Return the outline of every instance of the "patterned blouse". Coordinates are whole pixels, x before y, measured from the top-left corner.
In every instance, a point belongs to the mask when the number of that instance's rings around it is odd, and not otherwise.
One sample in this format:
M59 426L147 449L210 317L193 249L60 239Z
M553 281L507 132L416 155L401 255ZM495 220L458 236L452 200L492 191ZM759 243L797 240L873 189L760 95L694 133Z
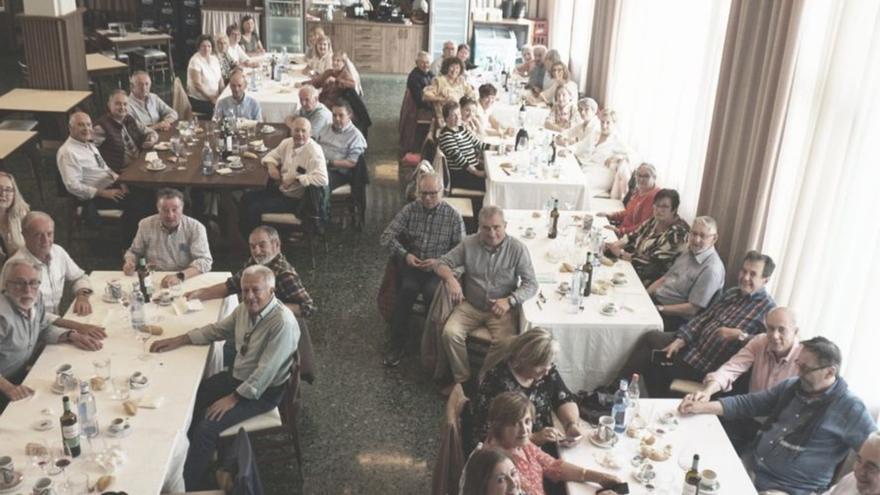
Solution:
M622 239L625 243L624 249L632 254L632 264L639 277L646 287L665 274L679 254L687 247L689 226L684 220L678 217L668 229L661 233L655 233L656 219L652 217L646 221L633 233L624 235Z
M545 495L543 480L545 476L553 481L561 481L563 461L555 458L546 453L533 443L528 441L525 446L511 450L504 449L512 458L520 478L520 486L523 492L529 495ZM486 443L487 447L500 447L500 445L493 445L491 441Z
M575 401L575 397L565 384L554 364L544 377L534 382L531 387L523 387L516 379L507 361L503 361L488 371L480 385L474 403L474 433L471 437L473 441L480 441L486 438L488 429L487 421L488 411L492 400L503 392L514 391L519 391L527 396L535 408L535 417L533 421L533 431L536 432L544 428L553 426L552 413L564 404Z

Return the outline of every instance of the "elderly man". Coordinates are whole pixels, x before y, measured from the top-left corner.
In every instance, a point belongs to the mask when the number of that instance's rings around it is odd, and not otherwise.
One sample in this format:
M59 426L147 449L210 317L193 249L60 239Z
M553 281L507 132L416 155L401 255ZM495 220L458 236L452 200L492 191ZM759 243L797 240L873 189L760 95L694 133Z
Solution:
M534 64L528 76L528 87L534 91L542 91L544 88L544 81L546 72L546 68L544 66L544 58L547 52L547 48L542 45L535 45L533 49L534 60Z
M823 337L815 337L801 343L802 349L796 361L799 376L788 379L765 391L723 398L712 402L689 402L680 407L682 414L713 414L729 419L766 417L751 456L754 463L755 485L758 491L779 490L791 495L807 495L828 489L837 464L852 450L859 449L871 433L876 430L876 425L863 402L852 393L839 373L842 361L840 351L834 343Z
M678 256L666 274L649 285L647 291L652 297L663 320L665 332L674 332L698 313L708 307L714 295L722 290L725 276L724 264L714 247L717 240L717 224L713 218L705 216L696 217L688 237L688 251Z
M713 395L719 392L730 392L738 378L750 371L748 393L754 393L769 389L784 380L797 375L796 361L801 351L801 345L797 339L799 332L793 310L783 307L776 307L767 313L765 325L766 332L754 337L738 352L718 369L705 376L702 389L686 396L680 405L683 410L690 401L708 402ZM750 418L738 421L721 421L738 452L742 452L757 434L761 423Z
M880 495L880 433L874 432L866 440L859 451L853 471L842 478L836 486L828 491L823 495Z
M431 62L431 58L429 53L425 51L420 51L415 61L415 67L412 69L407 78L407 88L417 107L421 109L430 110L434 110L430 103L423 101L422 95L424 88L430 85L433 81L434 75L430 70Z
M0 413L4 408L9 400L16 401L27 397L35 393L31 388L21 385L39 342L52 344L69 342L82 349L89 350L99 350L102 346L100 340L72 330L59 328L54 324L43 303L39 289L41 285L39 270L24 259L11 259L6 263L3 281L4 293L0 298Z
M637 372L642 374L646 388L652 398L667 396L669 384L675 379L702 381L706 374L716 369L742 348L749 338L763 332L765 314L775 306L773 298L767 293L765 286L776 266L769 256L751 250L746 254L738 275L738 287L727 290L719 301L695 317L674 333L653 331L643 335L618 376L627 378Z
M456 45L454 41L450 40L446 40L442 46L442 52L441 56L437 58L431 63L430 68L430 72L435 76L440 75L440 70L444 59L456 56Z
M487 328L492 338L492 345L487 360L493 360L493 355L501 349L505 339L516 334L516 308L537 293L538 285L528 250L522 242L506 235L506 223L502 209L496 206L484 206L479 214L479 230L477 234L468 236L435 264L435 272L445 283L451 297L457 305L444 326L442 337L456 384L467 382L470 377L465 341L468 334L482 327ZM463 269L463 288L456 277L454 270Z
M267 167L269 176L274 181L267 189L250 191L243 196L242 201L241 231L244 236L261 223L261 216L265 213L297 211L308 186L327 186L329 183L326 160L322 148L311 138L309 121L303 117L296 117L291 124L291 137L285 139L262 159L262 163Z
M141 221L136 235L130 247L124 255L123 271L127 275L132 275L135 271L138 259L144 257L155 270L177 272L166 276L160 284L166 287L211 270L213 260L210 252L205 226L198 221L183 214L184 200L181 191L166 188L159 190L156 202L158 213Z
M430 304L440 281L433 271L438 259L446 254L461 241L465 234L464 222L460 213L443 200L442 180L437 174L430 173L421 175L418 182L417 199L405 206L394 218L382 234L379 242L389 250L399 267L397 292L390 323L391 334L383 362L385 366L396 367L403 356L408 336L409 316L416 299L421 293L425 304Z
M326 128L316 136L316 141L320 144L325 156L329 175L329 182L331 191L342 185L350 183L353 172L358 160L367 148L366 140L360 131L351 121L352 109L346 102L339 102L332 106L332 125Z
M297 117L303 117L307 119L311 125L311 135L316 136L320 135L326 128L330 126L333 118L331 112L323 103L318 102L319 91L313 86L309 85L305 85L300 88L299 93L300 108L297 114L287 119L287 123L288 127L292 127L293 120Z
M255 265L244 269L241 278L242 303L227 317L216 323L192 330L177 337L155 341L151 347L151 352L167 352L185 345L204 345L221 340L234 340L237 354L231 371L224 371L202 382L197 395L192 424L189 432L190 444L184 468L184 479L188 491L204 489L204 479L212 459L219 434L227 428L277 407L285 391L300 335L300 331L293 313L274 296L275 277L270 267Z
M220 99L215 106L214 113L214 119L220 119L231 117L241 118L258 122L262 121L262 116L261 107L258 101L254 98L246 93L247 81L242 71L237 70L232 72L228 84L231 95Z
M128 97L128 113L143 124L157 131L168 131L178 118L177 112L160 98L156 95L150 92L151 86L151 78L147 72L140 70L134 72L130 79L130 93Z
M142 150L151 150L158 140L158 133L129 114L128 97L124 90L117 89L110 94L107 104L108 113L96 120L94 124L94 142L108 166L119 174L130 162L138 158Z

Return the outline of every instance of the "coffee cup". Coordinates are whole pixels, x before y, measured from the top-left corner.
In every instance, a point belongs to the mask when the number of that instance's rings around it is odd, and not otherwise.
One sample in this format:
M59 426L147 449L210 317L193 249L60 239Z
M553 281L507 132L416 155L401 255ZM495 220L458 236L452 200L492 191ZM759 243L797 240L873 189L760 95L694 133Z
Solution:
M701 474L700 493L716 493L720 485L719 484L717 473L713 470L709 469L704 469Z
M57 493L54 487L54 483L52 479L47 477L39 478L34 486L32 492L33 495L54 495Z
M535 231L533 227L527 227L525 231L525 236L528 237L534 237L535 235Z
M599 420L598 435L598 439L602 442L606 442L611 441L614 437L614 429L615 421L612 416L601 416Z
M126 420L123 418L114 418L108 428L115 433L117 433L125 429L126 424Z
M171 291L168 289L164 289L160 292L159 296L159 300L160 304L169 304L172 300Z
M626 279L626 274L622 272L615 272L612 277L612 281L617 284L625 283Z
M114 280L109 281L105 287L104 293L107 298L117 301L121 299L123 294L121 282L117 279L112 279Z
M16 479L16 475L14 463L10 456L2 456L0 459L0 480L4 486L8 486L12 484Z
M56 385L61 388L68 387L71 383L75 383L75 378L73 374L73 368L71 364L61 364L56 370Z

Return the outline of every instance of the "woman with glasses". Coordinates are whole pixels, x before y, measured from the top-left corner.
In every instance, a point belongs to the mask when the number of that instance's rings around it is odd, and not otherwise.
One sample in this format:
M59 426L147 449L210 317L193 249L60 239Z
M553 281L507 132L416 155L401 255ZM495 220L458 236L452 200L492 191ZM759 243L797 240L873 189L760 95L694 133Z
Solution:
M12 175L5 172L0 172L0 266L19 249L25 244L22 232L22 219L30 210L29 206L22 196Z
M635 180L635 187L631 187L623 200L625 206L624 210L608 213L599 213L599 216L606 216L612 224L608 228L614 231L618 237L634 232L639 226L653 215L653 205L655 196L660 190L656 183L657 177L656 169L651 163L643 162L636 170L633 176Z
M614 256L631 262L640 279L646 287L666 273L678 255L686 249L690 227L677 213L680 201L677 191L670 189L662 189L654 196L653 207L653 216L639 226L637 230L620 238L616 243L606 243L606 251Z

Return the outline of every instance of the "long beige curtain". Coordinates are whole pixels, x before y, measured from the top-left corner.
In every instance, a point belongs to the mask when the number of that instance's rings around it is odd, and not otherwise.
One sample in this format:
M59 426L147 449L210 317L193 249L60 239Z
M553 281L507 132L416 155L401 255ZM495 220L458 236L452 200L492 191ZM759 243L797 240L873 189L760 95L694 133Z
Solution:
M719 224L719 253L727 262L728 282L734 282L741 258L747 250L760 245L767 216L769 199L794 69L799 21L803 8L803 0L735 0L731 6L698 207L699 214L713 216Z
M593 16L589 52L589 59L587 70L585 90L587 95L595 99L601 108L606 105L608 96L608 83L611 79L609 72L612 66L612 61L615 51L617 32L620 15L620 0L596 0Z

